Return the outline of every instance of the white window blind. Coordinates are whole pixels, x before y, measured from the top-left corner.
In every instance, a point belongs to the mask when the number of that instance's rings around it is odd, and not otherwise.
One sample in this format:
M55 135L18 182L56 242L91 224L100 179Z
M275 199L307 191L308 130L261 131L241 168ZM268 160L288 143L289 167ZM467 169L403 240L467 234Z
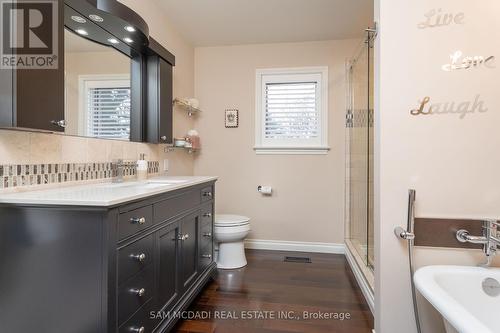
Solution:
M109 87L107 88L92 88L88 89L88 118L87 123L89 136L104 138L129 139L130 135L130 88Z
M81 125L79 132L84 135L98 138L121 139L130 139L130 122L131 100L130 77L115 75L110 77L102 76L84 76L80 78L80 85L82 100Z
M328 67L309 67L307 68L275 69L267 69L257 70L256 85L256 136L255 149L258 154L324 154L329 150L327 133L328 129Z
M265 139L306 139L317 138L320 133L320 117L317 100L317 82L305 82L303 83L267 83L265 95L266 99L265 120Z

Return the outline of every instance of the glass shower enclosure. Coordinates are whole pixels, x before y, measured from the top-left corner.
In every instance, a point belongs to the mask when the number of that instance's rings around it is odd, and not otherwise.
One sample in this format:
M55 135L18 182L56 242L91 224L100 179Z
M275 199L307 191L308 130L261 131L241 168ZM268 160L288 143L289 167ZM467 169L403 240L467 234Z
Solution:
M346 205L345 214L346 246L364 273L372 276L364 276L369 282L373 281L374 255L374 202L373 179L374 116L373 112L374 94L374 88L373 33L367 33L367 37L346 65L347 89L346 136Z

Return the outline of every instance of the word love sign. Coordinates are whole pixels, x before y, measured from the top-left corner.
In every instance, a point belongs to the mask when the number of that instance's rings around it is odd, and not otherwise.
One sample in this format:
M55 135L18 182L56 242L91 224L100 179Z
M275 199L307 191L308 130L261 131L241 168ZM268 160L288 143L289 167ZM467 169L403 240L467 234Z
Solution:
M475 96L474 101L464 101L459 103L453 102L441 102L430 104L430 97L425 97L420 103L419 107L410 111L410 114L414 116L423 115L458 114L460 119L464 119L467 114L476 112L483 113L488 111L488 108L484 107L484 102L480 98L479 94Z
M450 13L443 13L441 9L433 9L423 15L427 18L416 26L420 29L432 28L446 26L453 24L458 24L456 25L464 24L465 15L462 11L456 14Z
M463 56L462 51L456 51L450 55L451 63L443 65L442 68L445 71L450 71L463 69L478 68L483 67L491 69L495 68L494 63L495 57L493 56L483 57L485 56Z

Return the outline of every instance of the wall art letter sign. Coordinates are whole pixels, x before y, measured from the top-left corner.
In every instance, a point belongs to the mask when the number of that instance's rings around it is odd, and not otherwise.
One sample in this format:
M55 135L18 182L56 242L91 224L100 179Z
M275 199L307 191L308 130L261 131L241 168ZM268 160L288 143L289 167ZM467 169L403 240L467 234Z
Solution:
M424 97L419 103L419 107L415 109L410 110L410 114L414 116L423 115L433 115L454 114L458 114L460 119L464 119L467 114L472 114L477 112L482 113L489 111L484 105L484 101L482 101L480 96L478 93L473 100L474 101L468 100L458 103L453 101L449 102L440 102L429 104L430 101L430 97Z
M455 70L475 68L484 67L491 69L495 68L494 64L495 58L494 56L490 56L486 57L482 56L466 56L462 58L463 53L460 50L455 52L450 55L451 63L443 65L442 68L445 71L451 71Z
M420 29L432 28L446 26L453 24L464 24L465 15L462 11L456 14L450 13L443 13L441 8L437 9L433 9L426 13L424 15L426 19L425 21L418 24L417 27Z

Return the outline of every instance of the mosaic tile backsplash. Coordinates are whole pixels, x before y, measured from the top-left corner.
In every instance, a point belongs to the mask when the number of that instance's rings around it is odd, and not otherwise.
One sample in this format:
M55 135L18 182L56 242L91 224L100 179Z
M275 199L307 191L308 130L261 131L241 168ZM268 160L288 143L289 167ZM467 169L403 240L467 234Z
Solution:
M94 163L69 163L47 164L0 165L0 189L16 188L17 187L42 185L81 181L112 179L115 175L115 171L111 162L96 162ZM136 176L136 162L124 162L124 178ZM148 161L148 174L155 174L159 173L159 161Z

